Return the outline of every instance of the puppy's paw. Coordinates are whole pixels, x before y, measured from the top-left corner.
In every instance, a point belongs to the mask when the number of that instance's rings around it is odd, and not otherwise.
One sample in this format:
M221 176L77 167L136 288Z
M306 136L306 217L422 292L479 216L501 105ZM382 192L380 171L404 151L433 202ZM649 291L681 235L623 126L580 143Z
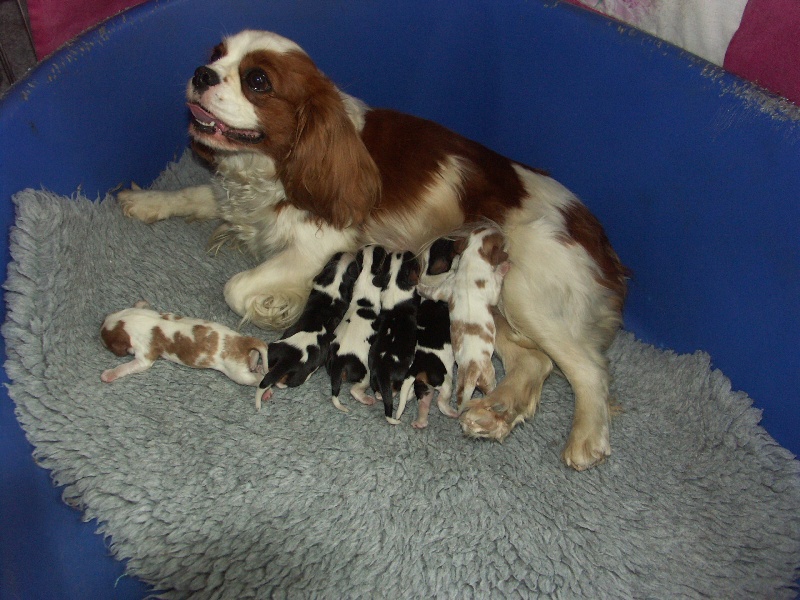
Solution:
M412 428L417 429L422 429L427 428L428 424L428 423L427 419L423 420L416 420L411 423Z
M117 193L117 198L123 213L126 217L133 218L148 223L152 223L170 216L164 213L162 198L160 193L143 190L134 185L133 189L129 190L123 190Z
M271 399L274 391L270 388L263 390L260 388L256 388L256 408L259 412L262 407L262 402L267 402Z
M602 427L596 431L577 430L573 428L565 448L562 454L562 459L566 465L578 471L582 471L602 463L611 452L608 427Z
M374 405L377 401L375 397L369 395L363 394L358 395L352 394L354 398L364 405L370 406Z
M472 437L491 439L502 442L508 435L512 428L508 420L508 413L503 410L505 406L493 403L485 398L468 405L460 418L461 427L465 435Z

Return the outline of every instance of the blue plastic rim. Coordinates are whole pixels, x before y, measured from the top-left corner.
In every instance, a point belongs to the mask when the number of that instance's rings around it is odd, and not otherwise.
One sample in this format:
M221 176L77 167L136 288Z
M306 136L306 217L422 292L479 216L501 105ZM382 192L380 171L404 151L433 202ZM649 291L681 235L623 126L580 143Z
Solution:
M12 194L26 187L44 187L65 195L78 190L93 198L132 180L145 185L186 148L185 82L223 35L247 28L269 29L296 40L341 88L376 106L388 106L433 119L518 160L545 169L576 192L600 218L621 257L633 271L625 326L646 341L684 353L704 349L738 389L746 391L764 411L763 425L783 446L800 453L800 369L798 300L800 296L800 111L705 63L648 36L572 6L544 0L352 2L227 0L224 9L215 0L175 0L144 4L96 28L46 60L0 102L0 240L8 263L8 229L13 223ZM124 573L94 529L61 501L46 472L35 465L6 393L0 399L1 481L0 598L136 598L145 595L147 587Z

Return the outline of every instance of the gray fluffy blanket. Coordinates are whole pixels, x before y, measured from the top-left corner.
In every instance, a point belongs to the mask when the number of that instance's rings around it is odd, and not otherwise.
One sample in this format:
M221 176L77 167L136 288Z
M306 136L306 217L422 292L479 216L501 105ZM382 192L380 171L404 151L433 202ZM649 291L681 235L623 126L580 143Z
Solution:
M40 463L64 486L64 500L99 521L117 556L129 559L128 569L172 598L322 597L333 598L505 597L602 598L790 598L800 559L800 488L797 461L759 426L759 413L702 354L680 355L650 347L622 331L610 350L614 394L624 409L611 426L613 454L606 464L581 474L563 467L558 458L570 426L573 403L570 386L556 375L547 380L539 413L501 444L464 438L457 423L432 409L429 428L420 432L409 427L416 407L410 406L400 427L386 424L380 406L366 407L351 401L349 415L332 408L327 378L319 372L302 388L280 391L257 413L252 388L241 387L214 371L196 371L160 360L147 372L104 385L99 373L123 360L104 349L97 333L105 315L146 298L157 309L214 320L236 328L239 319L225 306L221 291L229 276L254 264L232 249L209 255L204 248L214 224L177 220L147 225L124 218L113 198L98 202L28 190L16 195L17 221L12 233L5 326L11 397ZM208 176L189 157L169 167L156 185L164 189L194 183ZM271 339L276 337L246 326L242 331Z

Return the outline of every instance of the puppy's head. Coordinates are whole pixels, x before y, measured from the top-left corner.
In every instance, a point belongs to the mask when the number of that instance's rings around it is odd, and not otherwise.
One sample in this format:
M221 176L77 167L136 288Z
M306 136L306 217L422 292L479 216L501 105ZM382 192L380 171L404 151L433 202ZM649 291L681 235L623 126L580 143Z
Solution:
M207 157L234 152L257 152L272 159L291 203L340 228L361 223L377 200L380 188L380 177L376 166L362 142L345 103L345 98L297 44L274 33L257 31L244 31L226 39L214 49L209 63L197 68L187 87L187 97L191 118L189 131L201 155Z

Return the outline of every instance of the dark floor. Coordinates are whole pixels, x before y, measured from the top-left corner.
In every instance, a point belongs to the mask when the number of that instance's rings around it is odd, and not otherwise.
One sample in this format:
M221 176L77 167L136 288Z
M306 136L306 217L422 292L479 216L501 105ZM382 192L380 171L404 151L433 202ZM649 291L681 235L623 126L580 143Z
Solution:
M7 74L0 62L0 95L4 94L10 86L12 79L21 79L36 63L35 53L27 34L23 18L16 0L0 0L0 49L5 56L12 75ZM21 2L22 6L24 11L25 3Z

